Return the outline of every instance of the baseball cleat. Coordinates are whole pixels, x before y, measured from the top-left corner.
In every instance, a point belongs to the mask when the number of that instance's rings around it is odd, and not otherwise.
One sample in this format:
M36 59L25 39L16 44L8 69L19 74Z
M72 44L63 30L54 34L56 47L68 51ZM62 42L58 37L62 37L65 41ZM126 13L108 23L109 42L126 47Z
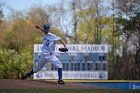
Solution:
M21 77L22 80L24 80L30 76L30 74L28 73Z
M62 80L58 80L58 84L64 84L66 83Z
M23 76L20 78L23 80L29 77L33 74L34 74L33 70L31 70L31 71L27 73Z
M24 80L29 77L25 75L21 77L21 80Z

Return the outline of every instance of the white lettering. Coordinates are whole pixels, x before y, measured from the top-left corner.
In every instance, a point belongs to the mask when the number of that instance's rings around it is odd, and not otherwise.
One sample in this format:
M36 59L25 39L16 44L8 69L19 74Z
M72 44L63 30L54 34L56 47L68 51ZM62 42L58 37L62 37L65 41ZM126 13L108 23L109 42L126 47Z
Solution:
M63 79L100 79L99 74L100 76L100 72L98 71L93 72L89 71L63 71ZM44 79L58 79L58 76L57 71L50 71L52 72L48 71L44 71L44 75L41 77L39 78ZM101 72L105 75L102 79L107 79L107 75L108 77L107 72L103 71L105 72ZM39 79L35 73L34 78L35 79Z
M83 53L108 53L108 49L107 45L90 45L76 44L67 44L68 49L69 51L67 52L72 53L78 53L76 52ZM34 47L34 52L36 53L40 53L42 49L42 44L35 44ZM55 52L57 53L61 51L57 50L61 47L64 47L60 44L57 44L55 48Z

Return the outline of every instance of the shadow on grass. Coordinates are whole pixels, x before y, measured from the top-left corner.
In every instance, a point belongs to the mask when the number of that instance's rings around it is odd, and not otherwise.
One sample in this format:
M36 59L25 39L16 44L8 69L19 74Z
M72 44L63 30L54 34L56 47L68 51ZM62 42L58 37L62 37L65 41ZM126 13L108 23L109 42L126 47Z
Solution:
M13 89L9 90L11 89L4 90L6 89L2 89L1 88L0 93L140 93L140 90L136 90L124 89L71 89L57 90L47 90L41 89L43 90L39 89L41 90L37 89L35 90L29 89L31 90L24 89L26 90L21 89L23 90L19 89Z

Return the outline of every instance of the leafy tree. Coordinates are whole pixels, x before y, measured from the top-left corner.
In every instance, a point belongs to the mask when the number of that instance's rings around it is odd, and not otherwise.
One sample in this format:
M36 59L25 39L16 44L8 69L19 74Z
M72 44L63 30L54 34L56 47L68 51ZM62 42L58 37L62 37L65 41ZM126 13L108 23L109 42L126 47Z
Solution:
M1 26L2 19L4 15L3 12L2 7L2 5L3 7L2 2L0 2L0 24Z
M120 42L122 48L120 54L122 51L122 56L116 59L115 70L118 74L114 75L116 78L120 78L121 75L121 79L139 79L139 74L138 74L140 70L139 69L138 65L140 64L138 63L136 63L134 58L135 58L136 53L140 54L135 50L139 49L139 44L140 46L139 39L140 34L139 31L139 18L140 8L139 4L140 4L139 0L116 0L114 1L115 5L116 11L117 14L115 14L117 19L116 20L117 25L117 29L119 32L119 40L121 40L121 44ZM131 49L128 48L132 47L132 46L137 48L133 49L135 48L131 48L132 51L131 52L127 51ZM134 39L135 37L135 41ZM130 44L131 42L131 46ZM114 71L113 73L115 73ZM121 68L123 69L120 69Z
M23 52L20 54L14 50L1 49L0 52L0 70L1 68L0 72L0 76L1 80L2 78L6 79L11 78L20 78L22 73L23 73L29 69L31 69L33 63L33 59L31 58L33 58L31 54L29 54L31 53L27 51Z
M110 23L106 25L105 20L109 20L107 17L107 12L104 11L107 11L107 8L104 8L106 7L101 4L105 3L101 0L89 0L89 2L84 1L77 4L78 3L74 2L72 3L74 12L73 19L74 19L73 24L76 24L74 25L73 25L73 29L77 29L75 30L71 30L73 31L73 35L72 36L68 35L68 37L72 38L76 37L76 39L78 42L79 43L83 43L98 44L103 43L103 40L105 40L103 36L102 37L103 32L102 31L108 28L113 28L109 25L111 25L111 21L110 21L107 23ZM110 19L111 20L111 17Z

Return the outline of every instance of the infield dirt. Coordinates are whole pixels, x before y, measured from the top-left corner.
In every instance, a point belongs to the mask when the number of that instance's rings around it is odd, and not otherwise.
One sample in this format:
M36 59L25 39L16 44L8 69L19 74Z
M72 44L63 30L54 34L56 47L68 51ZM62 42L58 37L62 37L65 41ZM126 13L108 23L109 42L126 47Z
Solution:
M25 80L11 79L1 79L0 82L0 89L50 89L48 90L55 89L92 89L97 87L91 86L90 86L82 84L77 84L68 82L68 84L66 81L66 84L62 85L57 84L57 82L45 81L30 80Z

